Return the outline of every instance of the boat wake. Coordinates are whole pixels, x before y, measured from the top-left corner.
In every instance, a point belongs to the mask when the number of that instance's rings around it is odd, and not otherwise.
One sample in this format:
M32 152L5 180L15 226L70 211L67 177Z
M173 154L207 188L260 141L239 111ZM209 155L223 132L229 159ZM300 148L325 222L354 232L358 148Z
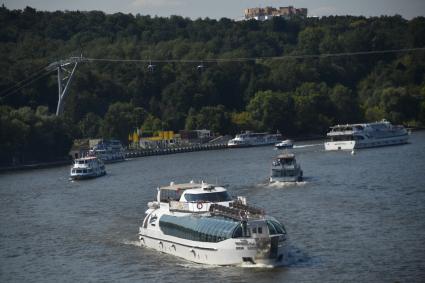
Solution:
M138 247L142 247L141 242L139 241L123 240L121 243L125 245L129 245Z
M321 143L319 144L315 144L299 145L294 145L293 147L294 149L299 148L306 148L311 147L322 146L323 144Z
M215 265L196 263L186 262L188 263L177 263L177 266L179 266L183 268L194 269L212 269L221 267L219 265Z
M306 181L301 181L299 182L274 182L266 184L266 187L275 188L282 188L298 186L303 186L309 183Z
M245 268L257 268L266 269L270 268L270 269L282 266L284 266L284 264L283 263L279 265L275 265L261 264L258 263L254 264L245 262L241 264L240 267Z

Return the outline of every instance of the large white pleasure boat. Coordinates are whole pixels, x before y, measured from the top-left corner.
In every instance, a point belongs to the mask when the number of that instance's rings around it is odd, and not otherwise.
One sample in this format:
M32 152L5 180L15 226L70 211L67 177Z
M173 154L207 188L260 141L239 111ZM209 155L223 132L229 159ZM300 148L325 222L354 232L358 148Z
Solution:
M228 147L243 147L256 146L269 145L274 144L282 140L282 138L281 134L258 133L246 132L245 133L236 135L234 139L229 140L228 145Z
M100 159L105 163L119 162L125 160L124 148L122 146L120 141L118 140L102 140L90 150L89 153L90 156L95 156Z
M396 126L385 120L372 123L339 125L330 128L332 129L327 133L327 137L331 140L325 142L325 150L349 150L372 147L394 145L407 143L409 136L408 131L402 126Z
M83 179L87 179L102 176L106 174L105 166L103 162L99 159L95 157L89 156L90 157L85 157L74 160L74 163L70 173L70 178L74 180Z
M282 265L285 257L286 237L286 232L282 224L272 217L266 215L262 209L247 205L245 198L232 199L224 187L203 183L191 183L179 184L172 183L168 186L159 188L156 201L150 202L142 225L139 229L139 237L141 245L183 258L197 263L219 265L233 265L266 266L272 267Z

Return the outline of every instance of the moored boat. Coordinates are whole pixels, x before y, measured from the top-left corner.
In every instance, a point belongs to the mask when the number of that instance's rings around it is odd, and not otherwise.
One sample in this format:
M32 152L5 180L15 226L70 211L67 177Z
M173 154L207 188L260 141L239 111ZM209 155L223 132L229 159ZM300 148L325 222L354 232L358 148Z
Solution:
M372 123L355 124L339 125L331 127L331 129L327 134L327 136L330 140L324 143L326 150L349 150L374 147L404 144L408 142L409 136L408 131L402 126L396 126L385 120Z
M265 214L264 210L247 204L245 198L232 199L224 187L203 183L191 183L177 184L172 183L168 186L159 188L156 201L150 202L142 225L139 229L139 237L141 245L197 263L219 265L230 265L275 266L280 265L284 262L286 242L286 232L282 224L272 217Z
M244 132L246 133L239 134L235 136L235 138L228 141L228 147L234 148L237 147L247 147L258 146L271 145L276 143L282 139L282 138L281 134L260 133Z
M89 153L90 156L94 156L100 159L105 163L110 163L124 161L125 159L124 149L121 144L122 143L118 140L102 140L90 150Z
M273 160L271 172L270 183L281 182L298 182L302 181L303 177L303 170L302 172L301 167L297 162L294 153L285 153L279 155Z
M86 179L98 177L102 176L106 174L105 166L103 162L99 159L90 155L89 157L85 157L73 160L75 161L71 169L70 176L71 179L76 180Z

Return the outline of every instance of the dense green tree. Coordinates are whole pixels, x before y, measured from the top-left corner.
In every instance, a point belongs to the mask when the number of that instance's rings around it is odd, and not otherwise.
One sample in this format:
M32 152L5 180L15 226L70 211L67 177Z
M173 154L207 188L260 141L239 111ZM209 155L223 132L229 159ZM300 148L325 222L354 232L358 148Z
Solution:
M0 156L1 164L17 164L36 161L49 161L61 158L66 158L72 143L72 137L75 135L73 127L71 127L69 122L60 117L57 117L47 112L47 107L40 106L35 111L28 107L17 109L5 106L0 106L0 126L1 130L0 141Z
M249 129L275 132L279 129L283 134L300 136L324 134L330 124L375 120L385 118L394 122L423 127L425 123L425 52L421 50L407 52L325 57L306 56L323 54L425 47L425 17L419 17L409 20L396 16L371 17L337 16L301 19L275 18L269 21L243 21L203 19L192 20L178 16L166 18L116 13L66 11L44 12L28 7L23 10L10 10L2 6L0 10L0 60L1 154L9 164L15 158L23 160L43 160L63 156L69 139L83 137L114 137L126 142L129 132L141 127L146 131L208 128L221 133L233 133ZM50 63L82 54L86 58L125 59L129 61L87 61L80 63L66 99L64 117L56 118L49 114L55 112L57 100L57 77L45 69ZM39 155L28 150L35 139L43 149ZM151 63L156 67L146 68Z
M279 130L286 134L294 134L294 120L295 116L294 109L294 99L287 93L283 93L268 91L262 91L257 93L253 99L248 103L247 109L255 121L258 121L261 129L267 131L274 131Z
M145 113L143 110L135 108L132 104L128 103L116 102L118 103L111 104L106 114L105 115L101 130L102 136L106 138L114 138L119 139L122 141L127 141L129 133L131 133L140 126L142 122L145 118Z

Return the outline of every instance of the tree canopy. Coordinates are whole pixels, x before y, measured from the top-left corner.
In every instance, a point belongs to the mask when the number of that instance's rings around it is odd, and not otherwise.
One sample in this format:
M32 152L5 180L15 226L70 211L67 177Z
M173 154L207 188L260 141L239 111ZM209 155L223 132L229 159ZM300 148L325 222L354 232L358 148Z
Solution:
M325 133L328 126L337 123L347 123L387 119L393 122L417 126L425 126L425 54L424 50L362 55L318 57L301 56L425 47L425 17L419 17L409 20L396 16L371 17L333 16L320 18L292 19L274 18L266 22L203 19L192 20L178 16L166 18L117 13L68 11L44 12L28 7L23 10L9 10L3 6L0 10L0 85L2 158L12 152L22 152L34 138L45 143L59 142L64 147L69 145L68 139L90 137L116 137L126 143L128 132L140 127L149 131L206 128L224 134L233 134L242 130L280 131L284 136L301 136ZM169 62L156 63L153 69L147 69L147 63L135 62L86 62L79 65L66 100L64 116L57 119L48 113L55 112L57 100L57 79L54 74L39 77L29 85L11 94L10 89L23 86L18 83L38 72L52 62L72 56L81 56L90 58L164 60ZM62 153L49 146L52 155ZM55 129L48 134L43 132L49 127ZM222 60L210 63L209 58ZM278 60L271 57L289 56ZM184 64L173 60L188 60Z

